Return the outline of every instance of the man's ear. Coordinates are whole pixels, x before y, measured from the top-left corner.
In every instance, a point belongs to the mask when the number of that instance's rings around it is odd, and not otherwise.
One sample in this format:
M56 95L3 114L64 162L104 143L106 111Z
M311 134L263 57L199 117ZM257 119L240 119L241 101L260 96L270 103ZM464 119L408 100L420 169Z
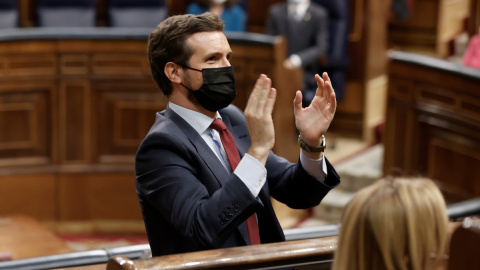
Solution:
M167 62L164 68L164 72L167 77L172 83L175 83L179 84L183 81L181 79L183 76L183 69L178 65L172 62Z

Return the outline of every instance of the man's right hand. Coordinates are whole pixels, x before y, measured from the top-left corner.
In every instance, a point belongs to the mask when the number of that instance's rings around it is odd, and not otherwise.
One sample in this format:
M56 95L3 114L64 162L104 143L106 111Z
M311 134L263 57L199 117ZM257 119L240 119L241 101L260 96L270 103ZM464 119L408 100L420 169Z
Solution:
M273 109L276 98L276 89L271 87L271 79L266 76L267 75L261 74L257 80L253 90L250 96L245 109L244 112L246 122L251 138L251 144L247 153L257 159L261 163L265 165L269 152L273 148L275 141L275 134L272 116Z

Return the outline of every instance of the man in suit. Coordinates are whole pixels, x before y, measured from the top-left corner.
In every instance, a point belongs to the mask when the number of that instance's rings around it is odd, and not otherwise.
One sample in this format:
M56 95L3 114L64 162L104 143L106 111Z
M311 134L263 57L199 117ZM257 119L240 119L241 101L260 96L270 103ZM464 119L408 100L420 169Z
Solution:
M200 15L180 15L167 18L149 35L148 52L153 78L170 101L165 111L157 113L156 121L140 146L136 158L136 182L137 192L153 256L263 243L280 242L285 238L270 202L270 195L293 208L308 208L318 205L329 190L339 184L339 177L323 154L325 143L323 136L334 116L336 105L335 95L327 74L316 76L318 87L317 95L308 108L301 108L302 93L298 90L294 100L296 125L300 135L301 154L298 162L293 164L271 152L274 145L274 133L272 113L277 91L271 87L271 80L265 75L259 76L243 114L239 109L230 104L236 95L234 73L229 61L232 52L223 31L223 22L213 12Z
M276 4L270 7L269 14L266 24L266 34L273 35L281 35L286 38L288 45L287 53L289 57L284 61L284 66L289 69L298 68L302 68L303 72L303 105L307 106L314 97L316 88L316 83L314 75L318 72L320 64L327 52L328 44L328 15L326 10L321 6L308 0L287 0L289 1Z

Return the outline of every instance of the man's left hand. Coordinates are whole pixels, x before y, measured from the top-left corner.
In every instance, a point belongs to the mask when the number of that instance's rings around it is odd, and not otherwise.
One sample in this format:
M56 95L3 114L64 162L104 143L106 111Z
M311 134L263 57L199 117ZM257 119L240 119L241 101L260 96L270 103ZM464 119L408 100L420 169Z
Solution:
M294 111L296 127L305 143L313 147L321 146L321 138L326 132L332 120L333 120L337 105L334 91L328 74L324 71L321 78L317 73L315 76L318 88L314 97L309 106L305 108L302 108L302 95L301 91L297 91L294 101ZM316 158L315 153L311 153L312 158Z

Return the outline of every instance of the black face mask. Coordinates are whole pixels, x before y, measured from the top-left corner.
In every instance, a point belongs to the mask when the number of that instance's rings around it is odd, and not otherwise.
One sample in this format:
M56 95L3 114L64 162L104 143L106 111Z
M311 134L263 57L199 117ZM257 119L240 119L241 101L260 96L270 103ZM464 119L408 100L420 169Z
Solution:
M201 106L210 111L215 112L228 106L236 97L235 80L234 70L231 66L219 68L207 68L200 70L181 65L182 67L201 72L203 77L203 85L197 90L193 90L182 84L187 90L191 91Z

